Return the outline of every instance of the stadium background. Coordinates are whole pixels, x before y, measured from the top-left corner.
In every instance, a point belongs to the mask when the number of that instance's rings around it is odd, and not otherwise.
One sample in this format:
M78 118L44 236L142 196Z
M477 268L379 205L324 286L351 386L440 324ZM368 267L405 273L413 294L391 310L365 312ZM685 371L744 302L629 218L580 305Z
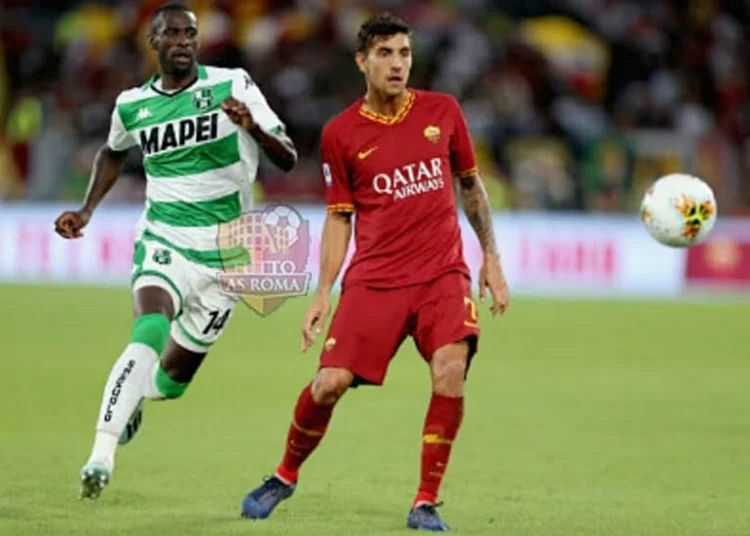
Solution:
M285 176L266 166L260 180L263 198L296 202L323 199L317 161L318 134L325 121L362 94L362 80L352 61L353 41L362 18L375 6L391 7L409 20L415 30L414 86L450 92L463 102L495 208L588 211L633 211L646 183L664 172L689 169L706 178L716 190L724 214L749 212L750 188L744 180L750 165L747 30L750 10L740 2L691 1L687 2L610 2L591 0L536 1L392 1L372 2L261 0L243 2L204 0L191 3L200 18L203 63L247 68L288 125L303 157L294 175ZM3 199L78 200L84 191L92 155L106 134L113 99L121 89L138 85L154 71L154 57L146 47L147 18L162 1L44 2L10 0L3 15L3 85L0 114L4 128L2 180ZM144 190L136 152L114 200L141 201ZM639 130L659 131L657 147L640 139Z
M472 132L492 206L512 234L557 229L557 236L586 236L602 222L625 222L603 241L615 241L614 267L642 264L652 250L654 266L674 266L670 290L683 289L694 283L741 284L750 277L750 244L742 222L728 227L727 216L750 215L750 119L747 3L714 1L658 2L579 0L543 1L390 1L373 2L258 0L245 2L202 0L189 3L199 15L202 41L201 62L247 68L287 124L301 158L293 174L283 174L264 160L256 187L257 201L319 207L325 198L318 164L318 139L322 124L363 92L362 82L351 56L358 25L369 12L388 7L408 19L415 30L414 86L450 92L461 100ZM106 135L113 99L122 88L136 86L153 72L156 60L145 44L148 17L161 1L55 2L13 0L4 4L0 59L0 199L12 203L76 203L84 194L93 157ZM634 220L643 191L654 178L673 171L693 172L708 181L716 192L722 223L710 243L685 253L654 249ZM540 277L528 280L530 290L558 275L564 279L557 290L578 289L567 276L588 280L592 275L580 258L598 258L609 246L576 243L540 244L527 240L506 245L511 264L528 275L527 249L542 265ZM20 228L16 211L4 232L5 242L22 243L32 252L20 267L9 258L20 259L17 249L7 245L0 273L3 279L29 279L46 259L56 265L80 262L62 259L61 244L40 230ZM144 200L144 181L138 150L134 150L106 205L136 205ZM592 274L608 280L609 261L602 260ZM84 265L106 265L97 271L108 272L107 259L84 259ZM535 225L518 223L521 214L536 214ZM664 288L655 270L650 288ZM55 280L88 278L67 272ZM313 208L308 217L319 222L321 214ZM642 251L635 259L624 250Z
M289 128L301 155L297 168L285 176L263 161L256 190L260 203L292 203L310 220L313 234L308 270L315 273L324 191L318 172L318 137L322 124L364 91L352 58L353 38L363 17L385 7L405 17L415 29L414 86L446 91L460 99L469 122L492 205L514 303L508 317L494 321L482 306L483 351L470 380L471 402L445 489L445 519L469 534L578 535L750 535L750 465L747 458L747 291L750 286L750 4L741 1L487 0L344 1L340 0L202 0L189 3L199 15L203 63L246 67ZM63 207L75 207L84 193L94 153L105 139L113 100L121 89L142 83L156 67L145 44L148 16L162 1L58 1L5 0L0 5L0 316L4 350L0 365L0 534L224 534L248 532L236 519L240 497L277 459L294 397L315 370L315 357L298 358L297 329L308 299L291 300L262 322L248 310L232 323L183 401L148 406L143 435L121 452L116 480L95 508L75 503L75 476L87 452L102 382L128 335L131 316L128 283L134 228L145 194L138 152L132 151L123 175L78 242L66 242L53 235L52 222ZM384 389L358 392L338 412L329 437L307 467L305 486L263 534L331 534L331 520L362 535L398 532L415 482L418 436L430 385L412 347L405 346ZM686 251L663 248L648 237L638 218L639 197L654 178L672 171L695 172L710 183L718 197L720 220L709 242ZM465 250L475 274L481 257L473 233L463 221ZM581 300L592 295L629 300Z

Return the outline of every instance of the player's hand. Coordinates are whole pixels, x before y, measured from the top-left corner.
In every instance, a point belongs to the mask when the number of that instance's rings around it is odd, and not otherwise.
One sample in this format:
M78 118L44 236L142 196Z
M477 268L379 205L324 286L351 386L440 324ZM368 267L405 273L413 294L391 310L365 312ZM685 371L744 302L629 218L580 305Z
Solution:
M223 111L224 111L232 122L247 130L253 127L255 123L254 119L250 111L245 104L244 104L232 97L230 97L223 101L221 106Z
M55 221L55 232L65 239L71 239L83 237L82 229L86 226L90 219L91 213L85 210L80 210L76 211L67 211L62 213Z
M494 317L499 313L504 314L508 308L510 303L509 289L499 261L498 257L494 255L485 255L479 278L479 291L480 301L484 302L486 298L486 289L488 289L493 299L493 304L490 310Z
M312 346L314 342L316 334L320 334L327 318L330 313L330 304L328 295L319 293L316 293L313 302L305 315L302 333L302 351L304 352Z

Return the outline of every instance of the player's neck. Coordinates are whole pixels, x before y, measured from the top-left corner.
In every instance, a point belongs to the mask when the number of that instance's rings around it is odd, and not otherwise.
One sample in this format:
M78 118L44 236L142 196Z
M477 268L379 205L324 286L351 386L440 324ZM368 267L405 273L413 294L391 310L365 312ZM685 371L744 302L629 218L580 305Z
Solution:
M195 64L187 74L172 74L163 72L160 72L162 90L169 91L178 90L192 83L197 78L197 66Z
M400 94L394 97L390 97L383 95L372 89L369 88L364 98L364 106L372 112L387 117L395 117L401 111L408 99L409 93L406 89Z

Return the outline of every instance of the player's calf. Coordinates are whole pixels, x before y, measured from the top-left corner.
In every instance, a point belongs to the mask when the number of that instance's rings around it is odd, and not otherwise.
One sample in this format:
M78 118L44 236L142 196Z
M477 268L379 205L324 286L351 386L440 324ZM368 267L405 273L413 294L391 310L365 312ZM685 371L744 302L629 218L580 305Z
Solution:
M143 397L128 421L119 438L118 445L124 445L130 442L141 428L144 409L143 399L156 400L172 400L182 397L188 388L189 384L205 354L194 354L183 349L172 342L163 355L161 360L157 360L152 366L145 384Z
M276 471L275 476L288 484L296 483L301 466L321 442L325 434L332 415L335 404L322 404L317 401L313 394L314 383L305 387L299 395L288 431L286 447L283 458ZM324 399L334 396L332 391L321 391L325 394Z
M145 388L145 397L151 400L173 400L182 397L189 386L189 382L181 382L176 380L165 370L160 362L156 362L152 367Z
M425 530L448 530L441 520L434 507L449 461L452 447L462 423L464 406L463 389L468 359L469 347L467 342L463 341L443 346L438 349L432 357L430 364L432 376L433 392L425 419L423 431L420 483L409 517L409 527Z
M353 380L353 375L342 369L321 369L314 382L306 386L299 395L288 432L284 456L273 477L266 479L262 485L248 494L242 502L242 516L251 519L266 519L281 501L291 496L296 486L301 466L317 447L326 433L336 401L342 396Z
M130 342L112 369L104 391L97 427L98 432L112 435L118 437L125 428L143 397L143 384L164 347L168 338L170 322L168 318L161 314L154 313L141 316L135 320L132 330Z
M159 362L155 363L150 374L150 381L146 383L145 397L152 400L173 400L183 396L206 355L206 352L194 352L184 348L171 339Z
M94 444L88 461L82 470L82 496L96 498L107 483L114 466L115 451L123 433L142 399L144 382L153 364L158 361L159 354L163 349L169 334L170 321L166 316L156 313L142 315L136 319L132 329L130 342L113 367L105 386L97 424ZM100 477L101 471L95 472L94 476L89 475L91 467L106 469L107 477L104 482Z

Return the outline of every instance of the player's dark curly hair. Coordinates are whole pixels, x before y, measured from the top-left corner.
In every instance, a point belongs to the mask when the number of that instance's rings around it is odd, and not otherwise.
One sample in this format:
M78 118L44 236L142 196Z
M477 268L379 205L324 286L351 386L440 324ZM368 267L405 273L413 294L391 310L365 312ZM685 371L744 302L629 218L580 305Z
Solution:
M411 36L411 29L408 23L389 12L383 12L369 19L362 24L357 36L358 46L357 51L366 54L369 50L376 39L380 37L389 37L401 33Z

